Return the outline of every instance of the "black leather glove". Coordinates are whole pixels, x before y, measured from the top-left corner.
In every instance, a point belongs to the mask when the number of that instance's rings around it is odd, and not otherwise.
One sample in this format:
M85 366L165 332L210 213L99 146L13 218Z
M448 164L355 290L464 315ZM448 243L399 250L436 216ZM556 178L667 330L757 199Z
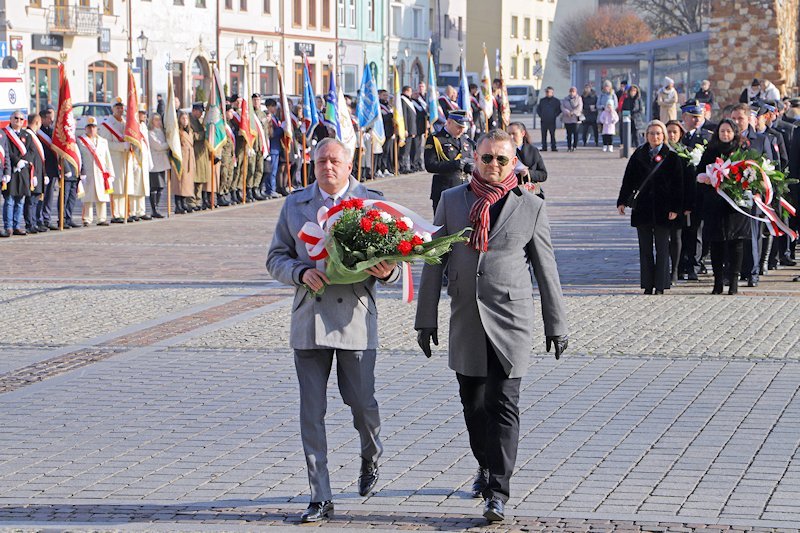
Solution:
M430 358L432 356L430 343L432 338L434 345L438 346L438 332L437 328L422 328L418 330L417 340L419 345L426 357Z
M218 157L214 157L214 163L215 165L220 163L221 161L222 160Z
M549 354L552 344L555 346L555 358L557 361L560 357L566 350L568 346L568 335L564 335L560 336L546 336L546 350Z
M475 168L475 165L473 160L469 159L464 159L466 160L462 160L462 171L467 174L472 174Z

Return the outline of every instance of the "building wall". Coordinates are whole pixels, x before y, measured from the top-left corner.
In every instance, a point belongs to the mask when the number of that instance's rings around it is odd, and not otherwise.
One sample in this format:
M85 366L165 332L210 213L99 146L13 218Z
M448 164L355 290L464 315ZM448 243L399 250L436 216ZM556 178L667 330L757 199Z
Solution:
M388 73L391 72L391 66L396 63L401 80L400 85L415 85L417 81L426 79L426 72L427 57L431 35L431 17L432 1L426 0L387 0L388 48L384 59ZM414 10L419 12L419 24L415 35L414 28ZM387 77L387 89L390 89L393 82L390 73ZM396 23L396 13L398 9L400 13L400 25Z
M432 33L439 32L441 47L439 58L440 67L441 71L450 70L457 70L459 65L461 50L466 54L467 34L467 0L439 0L440 14L434 10L437 26L432 29Z
M800 3L796 0L717 0L713 2L709 30L709 77L719 100L723 102L736 102L742 90L748 86L753 78L765 78L773 82L784 95L796 90L798 85L797 74L798 19Z
M385 7L386 2L382 0L354 0L355 10L351 10L348 5L345 11L345 20L337 20L337 35L343 60L342 70L347 74L344 92L355 94L363 73L365 55L367 64L374 63L377 72L376 83L380 88L386 85L386 67L384 59L386 28L387 21ZM370 29L370 3L372 12L372 29ZM323 93L328 88L323 88ZM355 13L355 17L350 16Z

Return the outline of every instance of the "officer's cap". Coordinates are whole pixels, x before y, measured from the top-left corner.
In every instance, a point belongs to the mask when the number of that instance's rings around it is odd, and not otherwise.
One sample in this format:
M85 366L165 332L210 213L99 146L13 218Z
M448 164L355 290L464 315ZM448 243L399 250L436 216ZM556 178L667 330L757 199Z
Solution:
M121 97L116 97L113 104L113 107L120 106L125 106Z
M466 115L466 111L458 109L456 110L451 110L447 118L451 119L457 123L462 126L466 126L468 120Z
M204 111L205 107L203 102L194 102L192 105L192 110L196 110Z
M87 118L85 127L94 126L92 127L97 127L97 119L93 116L88 116Z
M700 116L704 116L704 106L700 105L696 103L687 103L681 107L681 112L691 115Z

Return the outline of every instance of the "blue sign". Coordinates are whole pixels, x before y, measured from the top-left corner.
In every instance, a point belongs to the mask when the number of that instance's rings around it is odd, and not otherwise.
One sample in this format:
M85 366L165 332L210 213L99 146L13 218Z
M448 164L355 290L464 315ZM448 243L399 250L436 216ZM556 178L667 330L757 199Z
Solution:
M8 44L6 41L2 41L1 43L0 41L0 57L4 57L8 55Z

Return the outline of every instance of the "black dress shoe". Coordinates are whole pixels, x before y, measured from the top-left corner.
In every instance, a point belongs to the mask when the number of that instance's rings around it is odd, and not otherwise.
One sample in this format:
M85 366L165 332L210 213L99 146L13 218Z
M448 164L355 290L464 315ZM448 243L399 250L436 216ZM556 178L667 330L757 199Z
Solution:
M156 219L160 219L165 217L156 211L154 214L153 212L152 218Z
M10 234L9 230L4 229L0 229L0 238L6 238L10 237L11 233Z
M687 279L691 281L698 281L698 274L693 271L692 271L687 274Z
M13 231L13 235L23 236L28 234L27 233L26 230L22 229L14 229Z
M797 262L784 256L780 258L779 263L780 265L785 266L796 266Z
M751 275L748 280L747 285L749 287L754 287L758 286L759 280L759 276L757 275Z
M140 216L141 220L143 220L148 221L154 218L149 215L145 215L141 217Z
M39 232L46 232L50 230L50 227L46 225L42 224L41 226L40 224L37 228Z
M115 217L117 218L112 218L110 222L113 224L119 224L124 223L124 219L123 218Z
M664 290L655 290L655 294L658 295L662 295L664 294Z
M311 502L305 512L301 516L301 523L311 523L333 518L334 510L334 506L332 500L328 500L323 502Z
M653 289L651 288L647 288L649 289L644 289L644 293L642 294L648 295L652 295L653 293Z
M83 226L80 224L78 224L70 220L71 221L65 222L64 226L66 227L75 228L80 228Z
M37 227L31 227L26 230L29 234L35 234L39 233Z
M486 488L488 486L489 470L485 468L479 468L476 475L471 488L471 496L474 498L478 498L482 497L483 492Z
M496 497L486 498L483 515L489 522L496 522L505 520L504 511L504 503L500 498Z
M362 496L367 496L375 486L379 477L379 471L377 462L369 461L371 460L362 459L362 463L358 481L359 483L359 494Z
M108 226L111 224L107 221L102 221L97 223L97 226Z

